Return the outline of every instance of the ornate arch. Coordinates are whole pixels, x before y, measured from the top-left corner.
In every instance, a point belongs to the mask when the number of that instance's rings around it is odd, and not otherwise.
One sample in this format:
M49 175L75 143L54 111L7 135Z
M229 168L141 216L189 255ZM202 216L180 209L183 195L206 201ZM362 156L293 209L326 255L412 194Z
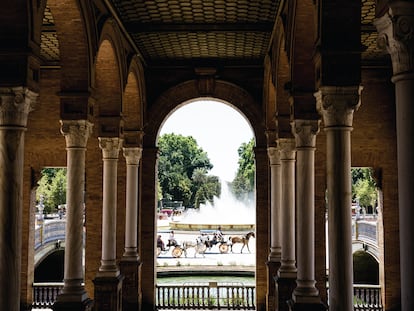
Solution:
M109 137L118 137L122 130L121 127L122 98L124 86L123 79L124 74L122 68L125 67L124 56L122 52L122 44L120 40L120 34L115 22L110 18L104 25L99 42L99 46L94 70L95 74L95 91L94 95L96 102L94 112L98 119L98 136Z
M158 132L162 124L168 116L181 105L186 102L199 98L212 98L223 101L229 104L245 116L251 125L256 139L256 146L266 146L264 123L262 117L262 112L258 104L248 92L238 86L228 82L219 80L215 81L215 87L207 97L201 93L196 80L191 80L180 84L164 92L156 101L147 114L145 120L146 121L144 129L145 134L143 143L147 146L155 146Z
M285 28L280 17L276 23L276 33L277 35L274 39L272 47L272 59L273 71L275 76L276 102L277 127L278 129L279 137L292 137L290 122L291 115L291 111L289 99L289 94L286 89L290 83L291 78L290 75L290 66L285 46L286 42L285 38Z
M142 66L137 57L134 57L129 67L128 76L123 95L122 115L124 120L124 134L125 144L138 146L142 144L143 113L145 93L145 86Z
M265 68L264 77L263 104L265 112L265 119L266 133L268 141L268 146L273 146L276 142L277 135L276 112L276 91L275 87L273 83L272 66L271 58L268 54L265 59L265 63L264 68Z

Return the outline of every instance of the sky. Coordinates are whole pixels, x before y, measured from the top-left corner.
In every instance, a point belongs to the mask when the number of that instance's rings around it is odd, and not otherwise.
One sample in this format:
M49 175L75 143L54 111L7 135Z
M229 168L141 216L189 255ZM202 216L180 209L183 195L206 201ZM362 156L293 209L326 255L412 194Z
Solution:
M166 120L160 131L160 135L170 133L180 134L184 136L192 136L203 150L207 152L210 161L214 166L209 174L217 176L223 181L233 181L238 167L238 155L237 151L242 143L246 143L253 137L253 133L249 124L242 114L230 106L223 103L209 100L202 100L189 103L181 107L170 115Z

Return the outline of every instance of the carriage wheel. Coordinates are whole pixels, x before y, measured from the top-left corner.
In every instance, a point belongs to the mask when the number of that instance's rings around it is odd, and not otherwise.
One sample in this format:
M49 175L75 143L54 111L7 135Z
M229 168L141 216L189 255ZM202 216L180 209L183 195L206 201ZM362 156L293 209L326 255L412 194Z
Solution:
M219 249L221 253L228 253L229 247L227 244L223 243L224 244L220 244Z
M182 254L182 249L178 246L176 246L172 251L172 256L176 258L180 257Z
M159 247L157 247L156 251L157 257L161 254L161 248Z

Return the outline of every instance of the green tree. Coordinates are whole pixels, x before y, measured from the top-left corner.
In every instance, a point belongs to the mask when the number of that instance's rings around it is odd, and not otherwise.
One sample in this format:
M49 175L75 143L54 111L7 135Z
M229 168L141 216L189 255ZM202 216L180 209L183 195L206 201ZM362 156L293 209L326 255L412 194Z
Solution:
M40 202L42 197L43 199L44 209L45 213L55 212L59 204L66 204L66 187L67 183L66 176L66 168L46 168L41 171L42 176L39 181L37 190L36 195L37 202Z
M253 149L255 142L253 137L248 143L243 143L238 149L239 158L238 163L239 166L235 177L231 184L231 188L234 195L240 200L245 200L254 192L255 180L255 174L254 151Z
M352 193L353 201L357 201L361 207L365 207L366 208L371 207L375 207L377 198L377 192L376 185L375 181L373 177L373 168L354 168L351 170L352 180Z
M209 176L208 173L213 166L210 161L205 151L199 147L195 139L190 136L185 137L179 134L165 134L161 136L158 143L159 149L158 174L158 179L161 190L161 195L163 199L178 201L183 201L184 206L193 206L198 208L200 204L208 201L212 202L214 196L219 196L221 187L219 180L216 176Z

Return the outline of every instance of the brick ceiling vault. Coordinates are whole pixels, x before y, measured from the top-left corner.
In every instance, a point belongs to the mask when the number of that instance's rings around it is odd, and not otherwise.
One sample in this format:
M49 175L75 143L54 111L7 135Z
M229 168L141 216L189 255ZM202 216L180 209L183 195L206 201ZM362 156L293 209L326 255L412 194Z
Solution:
M207 65L221 63L228 65L247 66L263 66L265 56L267 52L277 14L279 9L280 1L270 0L170 0L108 0L134 42L145 61L149 66L190 65ZM375 16L375 0L363 0L361 8L361 44L363 48L362 59L364 65L376 64L388 57L376 47L377 32L373 24ZM55 31L53 15L47 7L44 15L41 45L41 55L44 65L57 65L59 61L59 35Z

